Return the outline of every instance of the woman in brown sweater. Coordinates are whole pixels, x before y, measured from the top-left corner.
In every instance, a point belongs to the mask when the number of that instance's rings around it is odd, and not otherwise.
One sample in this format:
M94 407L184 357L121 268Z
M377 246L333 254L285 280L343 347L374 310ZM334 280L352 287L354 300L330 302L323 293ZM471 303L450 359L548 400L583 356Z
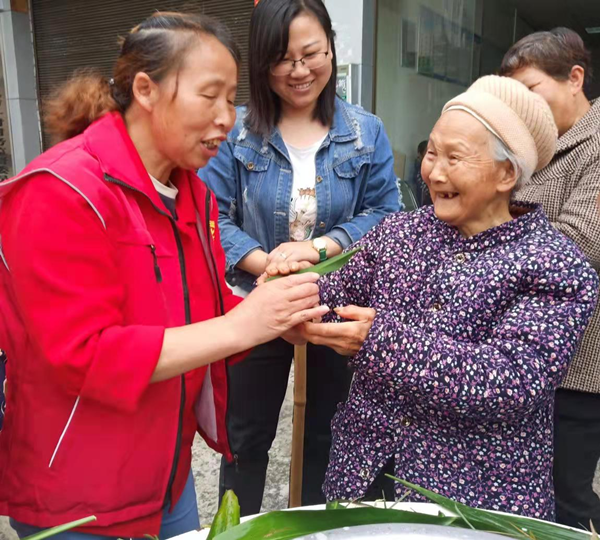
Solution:
M518 189L514 196L519 200L541 203L552 224L579 245L597 272L600 268L600 218L596 201L600 190L600 99L590 101L584 90L591 77L591 57L579 35L567 28L557 28L551 31L534 33L517 42L504 56L500 73L515 78L546 99L553 113L559 134L556 152L552 161ZM590 520L600 530L600 500L591 487L600 455L600 309L596 308L581 345L556 396L555 421L555 452L554 475L558 521L568 525L589 527Z

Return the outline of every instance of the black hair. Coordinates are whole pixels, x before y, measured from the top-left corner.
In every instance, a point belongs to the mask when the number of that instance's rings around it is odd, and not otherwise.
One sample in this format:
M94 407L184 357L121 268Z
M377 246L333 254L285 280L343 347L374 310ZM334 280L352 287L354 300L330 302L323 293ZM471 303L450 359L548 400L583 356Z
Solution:
M44 123L46 131L53 136L53 142L58 142L75 136L82 132L93 122L108 112L115 111L124 113L133 101L133 83L137 73L144 72L157 84L171 73L180 69L187 53L199 37L212 36L228 49L239 68L241 58L239 50L229 31L222 23L208 16L173 12L156 12L129 32L120 42L121 50L113 69L113 76L109 81L96 70L80 70L64 84L57 88L44 107ZM177 95L177 86L173 98Z
M269 83L269 72L271 65L283 59L287 51L289 40L289 29L292 22L299 14L306 13L315 16L321 25L327 37L331 51L332 75L319 97L313 116L326 126L332 124L335 107L337 68L335 45L335 35L330 17L322 0L261 0L255 8L250 22L249 65L250 98L246 120L247 127L252 131L266 137L279 122L281 114L280 98L271 90Z

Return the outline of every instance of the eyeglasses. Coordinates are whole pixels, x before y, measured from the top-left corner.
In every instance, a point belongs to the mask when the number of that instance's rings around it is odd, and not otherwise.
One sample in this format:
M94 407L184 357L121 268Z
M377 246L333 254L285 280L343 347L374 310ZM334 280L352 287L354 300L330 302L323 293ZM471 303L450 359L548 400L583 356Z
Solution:
M270 66L270 73L277 77L290 75L294 71L296 63L300 62L302 65L310 70L314 70L324 66L328 58L329 51L325 52L318 52L309 54L297 60L283 60Z

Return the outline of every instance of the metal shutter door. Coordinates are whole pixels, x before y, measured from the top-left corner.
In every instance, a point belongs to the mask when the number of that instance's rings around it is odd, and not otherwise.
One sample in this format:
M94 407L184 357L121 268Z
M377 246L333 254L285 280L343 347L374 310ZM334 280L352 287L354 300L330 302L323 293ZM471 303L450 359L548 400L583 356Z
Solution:
M108 77L118 53L117 37L124 35L134 26L156 11L179 11L205 13L219 19L229 27L242 52L242 66L237 97L238 104L247 101L249 94L247 71L247 55L249 22L254 4L253 0L199 0L192 2L188 0L60 0L32 0L32 12L39 97L42 104L55 87L66 81L75 69L86 67L98 68ZM45 149L50 146L48 137L43 133L43 144Z

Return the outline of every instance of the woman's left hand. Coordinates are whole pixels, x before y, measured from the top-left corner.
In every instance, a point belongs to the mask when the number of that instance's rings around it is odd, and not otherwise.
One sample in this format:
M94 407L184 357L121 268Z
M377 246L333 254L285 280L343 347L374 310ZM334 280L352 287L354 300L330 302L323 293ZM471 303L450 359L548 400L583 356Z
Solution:
M341 317L352 322L334 323L303 323L303 333L307 340L314 344L328 346L341 355L348 356L353 356L357 354L369 333L376 314L375 309L350 305L336 308L335 312Z
M310 240L307 241L282 243L276 248L268 254L267 261L267 266L284 262L292 263L293 262L308 262L315 264L319 262L319 253L314 249Z

